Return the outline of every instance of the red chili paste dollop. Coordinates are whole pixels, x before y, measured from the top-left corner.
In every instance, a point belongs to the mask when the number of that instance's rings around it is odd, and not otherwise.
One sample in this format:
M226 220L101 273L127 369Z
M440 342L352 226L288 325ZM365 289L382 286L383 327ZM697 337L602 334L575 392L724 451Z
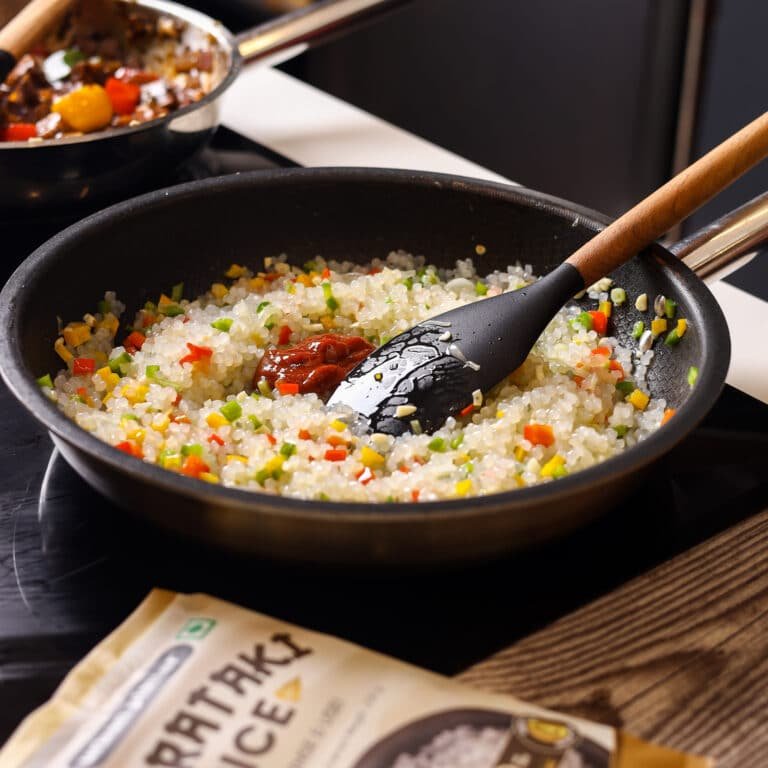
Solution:
M266 351L255 373L254 386L263 377L273 388L278 381L298 384L300 394L313 392L322 397L330 395L351 370L374 350L374 346L361 337L335 334L325 334L309 338L295 345L279 348L272 348Z

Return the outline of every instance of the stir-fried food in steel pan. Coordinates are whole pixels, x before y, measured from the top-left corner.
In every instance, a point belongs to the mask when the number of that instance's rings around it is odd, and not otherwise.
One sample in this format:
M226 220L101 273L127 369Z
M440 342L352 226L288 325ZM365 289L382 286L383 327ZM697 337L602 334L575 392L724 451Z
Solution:
M219 80L223 66L221 53L208 36L182 21L129 3L108 4L103 0L78 3L57 30L22 57L0 88L0 141L36 141L77 136L107 129L135 126L157 119L203 98Z

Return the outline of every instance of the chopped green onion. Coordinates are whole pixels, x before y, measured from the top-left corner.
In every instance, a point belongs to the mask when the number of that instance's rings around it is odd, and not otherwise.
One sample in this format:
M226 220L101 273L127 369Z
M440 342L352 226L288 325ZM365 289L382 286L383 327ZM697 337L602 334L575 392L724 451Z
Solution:
M229 318L220 318L211 323L211 327L217 330L224 332L229 332L233 323L233 319Z
M418 278L422 278L426 273L427 271L425 267L419 267L421 268L417 269L416 274Z
M583 329L589 331L593 329L593 322L592 318L588 312L584 311L570 321L571 328L575 330Z
M249 415L248 418L252 425L254 430L257 430L263 426L262 422L254 415Z
M175 304L171 304L163 307L160 310L161 313L168 317L173 317L185 314L185 310Z
M619 287L613 288L610 292L610 299L616 306L620 306L626 302L627 297L625 289Z
M70 68L79 62L85 59L85 55L77 48L70 48L64 53L63 58L64 63L68 65Z
M296 445L288 442L283 443L280 449L280 454L286 457L292 456L297 451Z
M265 327L267 330L271 330L275 327L276 323L277 322L273 322L269 321L271 322L265 323Z
M437 452L443 452L446 450L445 441L442 437L435 437L429 442L427 447L432 451Z
M636 388L634 382L627 380L617 382L615 386L618 391L625 395L631 394Z
M203 447L199 444L186 444L181 447L181 455L185 457L193 455L199 457L201 457L203 453Z
M262 301L257 307L257 314L261 312L264 308L270 305L270 301Z
M177 303L181 301L183 297L184 283L180 282L172 287L171 292L171 297L172 301Z
M226 403L219 409L222 414L230 422L236 421L242 414L242 406L235 400L231 400Z
M699 369L695 366L691 366L688 371L687 376L687 382L692 389L695 385L699 374Z
M265 469L261 469L255 474L255 479L259 484L263 486L268 478L272 476L271 472Z
M393 495L390 495L386 497L385 502L388 503L395 503L396 500L395 499Z
M664 313L667 319L671 319L675 316L677 304L673 299L666 298L664 302Z
M336 311L339 307L339 303L335 297L331 296L330 298L326 299L326 305L330 311Z
M556 479L557 478L561 478L567 476L568 472L565 466L561 465L557 465L552 471L551 477Z
M324 298L329 299L332 295L332 288L330 283L326 281L321 284L321 287L323 291Z
M269 384L266 380L262 378L257 384L257 387L260 393L265 396L271 396L272 390Z
M127 420L140 421L139 417L136 415L132 413L128 413L126 414L122 414L121 416L121 420Z
M146 378L162 386L168 386L178 390L182 389L180 385L166 378L159 373L160 367L159 365L147 365L145 371Z
M612 427L616 433L619 438L623 438L627 434L629 427L626 425L616 425Z
M330 497L325 493L324 492L320 492L318 496L318 499L322 501L329 501Z
M475 285L475 292L477 296L483 296L487 295L488 291L488 286L483 283L478 281Z
M407 290L411 290L413 286L414 282L414 278L409 276L405 278L402 282L406 286Z
M671 347L676 345L680 342L681 338L678 334L676 328L670 331L665 337L664 344Z
M456 449L463 443L464 437L464 433L460 433L450 441L450 446L452 449Z
M467 462L463 465L462 466L463 468L467 474L472 474L474 471L474 464L471 462Z
M126 352L124 352L113 359L109 360L108 365L111 371L122 377L127 375L127 367L133 360L132 356Z
M53 388L53 382L50 374L45 374L45 375L37 379L36 382L40 387Z
M633 325L632 336L635 339L640 339L645 329L644 321L638 321Z

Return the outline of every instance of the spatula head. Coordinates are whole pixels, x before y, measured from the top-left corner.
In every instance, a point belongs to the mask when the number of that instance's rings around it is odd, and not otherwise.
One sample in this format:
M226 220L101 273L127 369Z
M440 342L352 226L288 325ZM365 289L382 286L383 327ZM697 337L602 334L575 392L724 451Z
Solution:
M527 287L460 307L423 322L396 337L376 350L350 373L333 394L327 405L345 405L357 411L368 430L395 435L420 429L429 433L439 428L449 416L455 415L473 403L521 364L546 326L565 302L584 287L579 271L564 263L544 278Z

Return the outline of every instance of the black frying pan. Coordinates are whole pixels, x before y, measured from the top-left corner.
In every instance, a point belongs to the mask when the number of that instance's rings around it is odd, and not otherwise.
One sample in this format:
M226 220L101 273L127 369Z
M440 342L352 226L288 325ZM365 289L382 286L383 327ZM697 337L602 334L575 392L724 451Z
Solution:
M171 0L113 0L120 3L130 3L182 21L189 29L203 32L208 36L215 53L214 59L219 81L206 97L197 102L170 113L165 117L136 126L104 130L81 136L41 142L0 142L0 210L17 209L27 212L43 207L65 209L113 200L137 189L149 179L162 179L207 142L219 124L221 96L236 78L245 62L268 59L274 55L327 42L410 0L324 0L234 36L219 21Z
M84 479L114 502L162 526L222 546L265 556L308 561L363 563L434 562L487 558L565 533L605 512L633 487L647 469L687 435L710 409L723 387L730 356L729 333L722 312L703 282L669 251L656 244L613 275L631 298L641 293L674 297L691 327L682 344L670 349L659 343L649 374L650 390L678 411L670 422L639 445L599 465L548 484L474 499L379 505L294 500L206 484L141 462L109 447L71 422L39 391L35 378L62 365L52 350L57 334L56 317L75 319L90 311L106 290L115 290L128 307L127 317L162 288L183 279L191 296L204 292L234 262L258 266L264 256L285 252L298 265L320 253L328 259L368 260L398 248L425 255L430 262L444 266L471 255L483 272L520 260L541 274L551 270L606 223L605 217L566 202L520 188L437 174L363 169L293 169L214 178L148 194L111 207L72 226L42 246L19 267L0 295L0 371L17 398L49 429L63 456ZM629 347L633 312L615 312L615 335ZM692 364L701 371L695 387L690 389L685 375ZM474 246L481 242L488 250L482 258L475 256Z

